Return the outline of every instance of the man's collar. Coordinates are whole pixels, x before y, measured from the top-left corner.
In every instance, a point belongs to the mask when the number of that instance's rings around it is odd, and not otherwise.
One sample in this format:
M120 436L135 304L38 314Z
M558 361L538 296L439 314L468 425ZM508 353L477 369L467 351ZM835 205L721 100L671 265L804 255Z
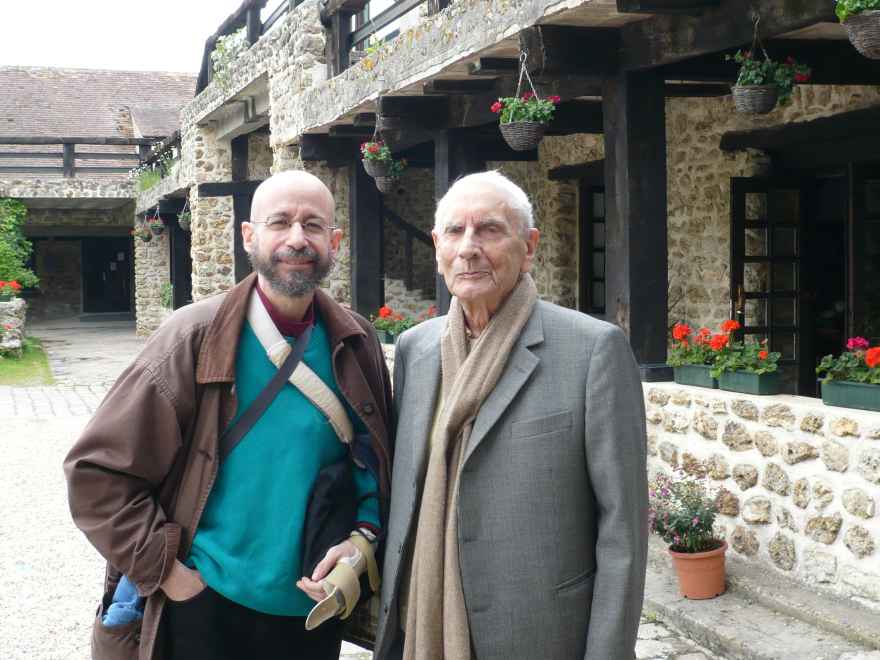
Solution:
M282 312L271 302L257 281L255 285L255 290L273 322L283 336L298 338L309 326L313 324L315 319L314 308L314 301L310 303L306 311L301 320L292 319L284 316Z

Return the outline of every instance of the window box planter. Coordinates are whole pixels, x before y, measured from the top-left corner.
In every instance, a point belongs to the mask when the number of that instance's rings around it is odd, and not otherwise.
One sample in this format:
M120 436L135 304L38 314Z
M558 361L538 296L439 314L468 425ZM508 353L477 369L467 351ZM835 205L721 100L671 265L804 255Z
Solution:
M718 387L717 381L711 376L710 371L711 367L707 365L683 365L674 367L674 380L677 384L704 387L714 389Z
M762 374L740 371L723 372L718 379L718 385L721 390L757 395L774 395L780 392L779 372L774 372Z
M394 344L396 337L395 335L389 332L382 330L376 330L380 343L387 344Z
M880 385L835 380L821 385L822 402L827 405L875 411L880 411Z

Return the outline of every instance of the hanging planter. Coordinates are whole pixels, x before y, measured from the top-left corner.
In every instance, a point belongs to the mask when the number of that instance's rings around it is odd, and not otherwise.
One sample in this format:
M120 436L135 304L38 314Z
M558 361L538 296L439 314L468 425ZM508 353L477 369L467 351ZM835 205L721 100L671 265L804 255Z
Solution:
M131 230L130 234L133 238L137 238L146 243L152 241L152 234L145 226L139 226Z
M155 236L160 236L163 232L164 234L165 226L160 216L156 215L148 219L147 226L150 232Z
M850 41L860 54L871 59L880 59L880 0L838 0L835 9L837 16L846 29Z
M191 212L188 205L188 197L185 201L183 208L177 217L178 224L183 231L189 232L191 228Z
M811 73L809 67L799 64L790 56L782 62L773 61L768 55L760 39L758 29L760 16L756 14L754 20L754 32L752 48L748 51L739 51L732 57L728 55L724 59L735 61L740 67L736 83L731 89L736 111L745 114L767 114L779 105L784 106L789 104L795 84L809 82ZM758 55L759 49L763 55L763 59Z
M525 64L529 53L525 51L520 54L520 72L516 95L512 97L499 98L491 107L491 111L499 115L500 130L504 139L510 148L516 151L527 151L537 148L543 138L547 126L552 119L561 97L553 96L542 99L538 96ZM532 91L520 94L524 77Z
M373 177L378 190L383 193L393 192L397 187L400 178L407 165L406 159L395 159L385 142L375 139L364 143L360 147L363 165L367 174Z
M378 176L373 178L378 190L385 194L391 193L395 191L400 180L396 177L384 176Z

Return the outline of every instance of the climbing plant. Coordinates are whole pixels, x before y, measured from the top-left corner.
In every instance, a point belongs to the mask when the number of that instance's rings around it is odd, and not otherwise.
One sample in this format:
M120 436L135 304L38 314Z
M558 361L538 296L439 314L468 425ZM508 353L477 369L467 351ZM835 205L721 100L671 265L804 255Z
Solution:
M32 251L32 245L25 237L21 228L27 216L27 209L20 201L7 198L0 198L0 280L7 281L14 280L24 287L33 287L39 282L38 278L26 265Z

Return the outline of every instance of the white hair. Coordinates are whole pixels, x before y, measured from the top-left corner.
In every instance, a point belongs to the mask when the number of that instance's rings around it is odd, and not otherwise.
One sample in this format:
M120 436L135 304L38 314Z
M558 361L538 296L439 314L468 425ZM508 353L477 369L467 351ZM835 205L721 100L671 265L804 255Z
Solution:
M534 228L534 221L532 205L526 193L511 180L496 170L491 170L467 175L455 181L438 203L436 208L434 230L440 233L448 220L451 212L452 202L457 194L478 187L491 186L501 195L510 212L518 222L520 231L524 236L529 229Z

